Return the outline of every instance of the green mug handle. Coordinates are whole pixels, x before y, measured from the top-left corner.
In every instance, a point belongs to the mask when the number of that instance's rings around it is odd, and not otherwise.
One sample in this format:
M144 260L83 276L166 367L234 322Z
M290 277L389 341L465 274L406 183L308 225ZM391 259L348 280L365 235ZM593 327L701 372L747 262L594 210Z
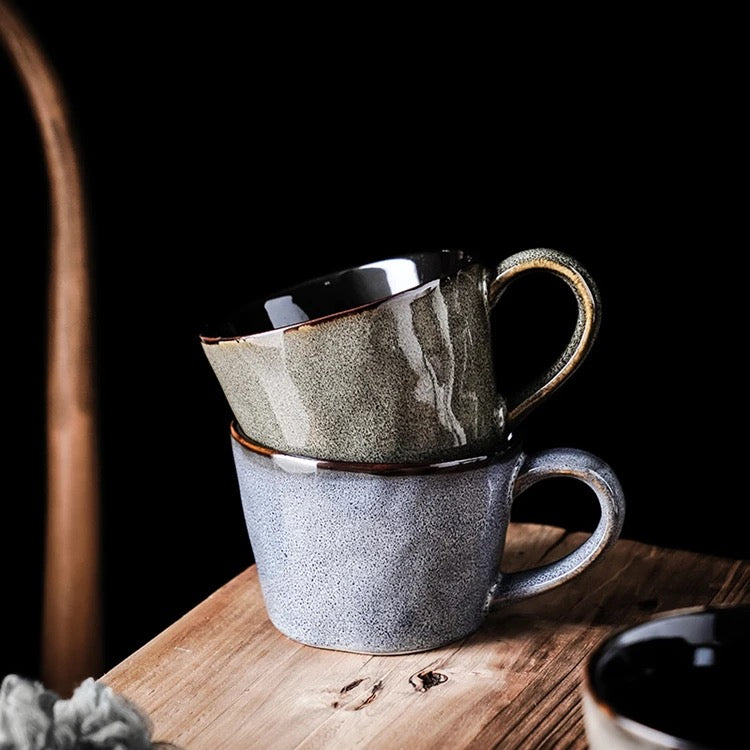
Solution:
M534 271L546 271L564 280L574 294L577 306L577 319L574 331L566 348L550 368L534 379L523 390L506 398L506 421L512 428L525 418L528 413L559 387L580 365L589 353L598 333L601 315L601 306L599 290L587 270L575 259L559 251L543 248L523 250L508 257L498 265L494 278L488 282L488 303L491 310L511 283L521 276Z

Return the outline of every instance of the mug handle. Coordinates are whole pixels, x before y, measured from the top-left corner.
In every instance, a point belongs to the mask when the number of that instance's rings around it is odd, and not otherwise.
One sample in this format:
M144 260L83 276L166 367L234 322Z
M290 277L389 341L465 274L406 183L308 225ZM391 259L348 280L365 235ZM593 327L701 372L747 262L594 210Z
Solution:
M555 562L522 571L507 573L499 571L487 597L486 611L543 593L559 586L580 574L600 557L619 538L624 520L625 506L623 490L619 481L609 465L594 455L583 450L570 448L558 448L545 450L526 457L515 480L512 492L511 503L528 488L544 479L566 477L577 479L589 487L597 497L601 512L599 521L591 536L582 544L570 553Z
M565 281L574 294L578 311L576 325L568 345L553 365L519 392L508 397L506 420L512 427L525 418L529 412L554 391L574 372L587 356L597 336L601 317L601 306L599 290L587 270L575 259L559 251L543 248L520 251L508 257L498 265L494 279L489 282L488 293L488 302L490 309L494 307L509 284L520 276L532 271L545 271L551 273Z

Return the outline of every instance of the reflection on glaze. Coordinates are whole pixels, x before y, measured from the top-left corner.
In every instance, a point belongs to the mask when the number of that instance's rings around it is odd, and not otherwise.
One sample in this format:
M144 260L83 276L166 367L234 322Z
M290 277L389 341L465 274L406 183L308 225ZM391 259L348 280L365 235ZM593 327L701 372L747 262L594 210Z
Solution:
M236 349L234 356L229 350L229 356L237 357L237 351L241 356L240 360L248 369L253 371L258 386L266 396L268 404L284 439L289 446L303 446L307 440L311 429L310 419L298 386L292 378L288 367L284 335L283 331L271 331L267 335L251 342L244 340L235 340L220 342L218 346L227 350ZM253 348L266 350L265 356L258 357Z
M413 260L402 258L394 259L367 264L364 268L377 268L381 270L385 273L390 292L393 295L419 286L424 281L420 277L419 269Z
M499 399L492 366L489 315L486 300L478 279L485 271L476 266L443 283L432 283L351 314L320 320L241 339L202 344L240 427L252 440L280 451L335 461L384 462L450 461L491 450L501 437L497 415Z
M435 404L439 421L456 436L456 445L462 445L467 442L466 434L453 410L454 386L456 382L456 361L454 349L455 345L451 333L447 305L442 291L439 287L431 297L433 309L435 312L447 359L443 366L447 368L447 376L443 385L436 382L436 389L438 397Z
M287 473L300 474L310 474L317 472L317 462L315 459L279 453L273 453L270 458L278 468Z
M431 296L432 302L442 339L441 353L445 355L445 362L440 363L449 370L449 376L442 382L433 362L417 335L412 310L412 300L405 298L392 307L400 348L412 372L418 378L414 388L414 394L417 399L434 409L434 415L439 424L443 425L452 437L452 445L457 446L466 444L466 434L452 407L453 385L455 366L455 358L452 348L446 305L439 287Z
M297 305L289 294L284 296L267 300L263 306L269 319L275 329L290 325L294 325L309 320L307 313L298 305Z

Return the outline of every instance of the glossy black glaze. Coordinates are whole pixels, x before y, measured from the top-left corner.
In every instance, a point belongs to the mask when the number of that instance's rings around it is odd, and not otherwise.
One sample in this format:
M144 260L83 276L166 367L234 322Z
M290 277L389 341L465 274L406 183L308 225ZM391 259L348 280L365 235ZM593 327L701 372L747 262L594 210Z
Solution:
M315 278L277 292L267 298L255 300L239 308L225 319L205 325L200 337L205 341L241 337L328 317L375 303L394 295L451 275L475 261L463 250L443 250L404 255L351 268Z
M748 678L750 674L750 606L704 608L661 616L611 637L600 646L589 661L587 675L596 700L610 708L615 714L685 741L680 747L739 748L742 737L747 743L750 733L747 714Z

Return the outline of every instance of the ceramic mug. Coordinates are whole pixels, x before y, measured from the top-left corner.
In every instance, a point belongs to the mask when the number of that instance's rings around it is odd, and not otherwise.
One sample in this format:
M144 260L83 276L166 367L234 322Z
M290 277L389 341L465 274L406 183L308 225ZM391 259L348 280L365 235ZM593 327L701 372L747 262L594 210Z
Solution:
M639 624L622 629L605 638L587 658L581 687L585 730L590 750L713 750L750 747L747 719L747 680L750 673L750 604L728 606L698 607L660 613Z
M554 589L586 570L619 537L624 517L624 499L621 485L610 467L597 457L580 449L560 448L527 455L510 439L501 453L436 464L368 464L325 461L278 452L251 442L234 422L231 428L231 443L247 529L269 618L276 628L291 639L316 647L374 654L410 653L436 648L473 633L491 610ZM523 491L545 478L572 477L586 484L597 497L601 511L597 527L584 543L557 562L523 571L504 573L499 570L513 502Z
M462 251L427 252L375 262L312 280L241 309L219 324L206 326L199 340L241 429L255 441L281 451L332 460L368 462L405 462L449 460L487 451L568 378L588 355L597 334L600 317L599 291L587 271L574 259L558 251L539 249L515 253L490 270ZM516 396L508 397L498 392L494 358L504 368L502 343L493 351L489 312L514 279L533 271L546 271L566 280L577 302L577 322L569 343L553 365Z

